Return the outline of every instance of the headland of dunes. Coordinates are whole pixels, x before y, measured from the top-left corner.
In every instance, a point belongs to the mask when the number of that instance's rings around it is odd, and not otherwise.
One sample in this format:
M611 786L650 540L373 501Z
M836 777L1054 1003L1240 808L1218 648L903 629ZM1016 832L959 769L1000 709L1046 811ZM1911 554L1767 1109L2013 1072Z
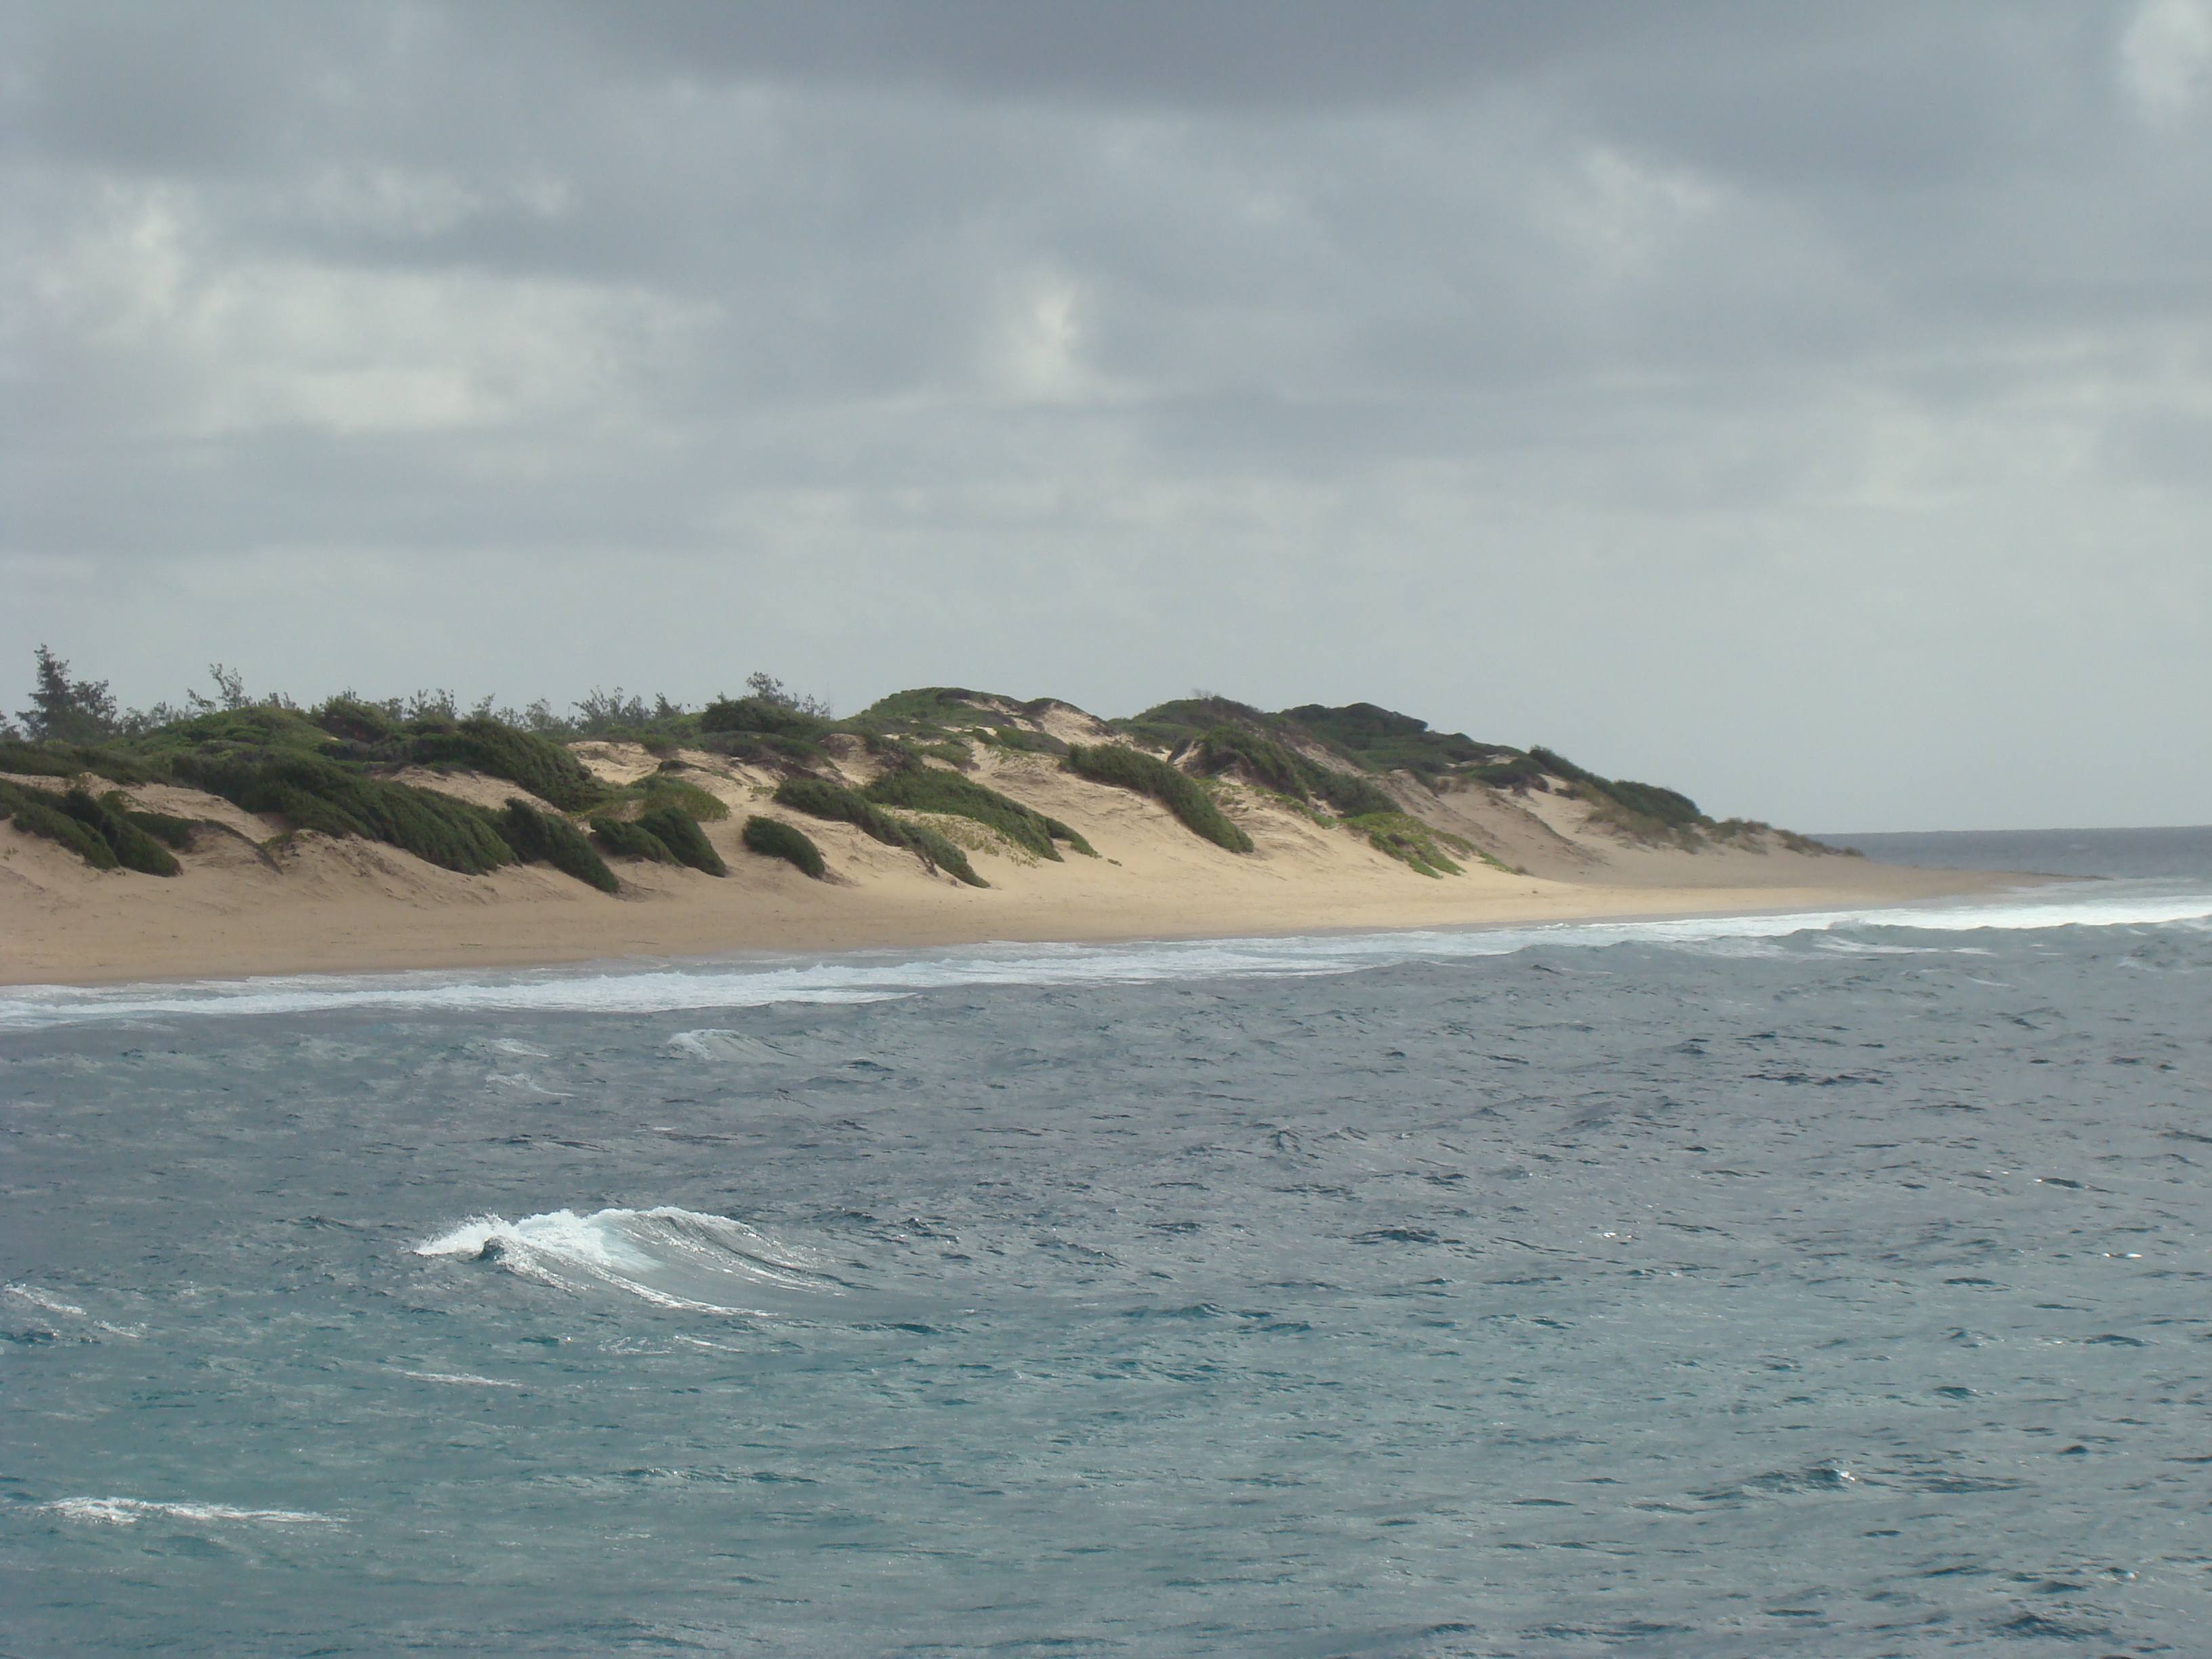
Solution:
M496 965L980 942L1223 936L1846 907L2001 889L2018 878L1880 866L1758 822L1711 819L1674 790L1594 775L1553 751L1483 743L1366 703L1265 712L1212 696L1166 702L1128 720L1103 720L1066 702L938 688L899 693L842 720L758 676L750 695L692 709L608 697L562 722L544 710L461 713L448 698L333 699L313 708L228 694L191 712L78 723L64 682L30 732L0 743L0 983L40 983Z

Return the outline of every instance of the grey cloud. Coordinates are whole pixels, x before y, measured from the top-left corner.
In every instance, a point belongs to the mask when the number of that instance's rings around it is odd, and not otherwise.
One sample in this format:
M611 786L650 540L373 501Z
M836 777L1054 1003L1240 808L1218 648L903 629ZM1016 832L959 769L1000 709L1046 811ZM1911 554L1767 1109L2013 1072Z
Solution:
M474 651L507 692L565 694L692 655L699 696L759 665L848 696L954 678L1130 707L1205 678L1261 700L1364 696L1714 794L1731 810L1832 822L1856 799L1897 823L2033 814L2043 732L2087 720L2024 665L2078 663L2079 708L2121 730L2136 704L2203 708L2207 342L2212 284L2202 66L2142 80L2145 52L2187 52L2188 31L2141 36L2140 8L2079 4L1200 4L444 5L392 3L289 9L205 4L23 6L7 25L9 443L0 461L0 672L46 635L135 699L172 696L234 626L274 644L256 679L407 677L438 652ZM2010 744L1968 791L1913 733L1947 726ZM2140 726L2138 775L2201 714ZM419 629L426 585L486 623ZM1904 758L1853 778L1816 756L1882 747ZM653 622L652 585L687 596L682 615Z

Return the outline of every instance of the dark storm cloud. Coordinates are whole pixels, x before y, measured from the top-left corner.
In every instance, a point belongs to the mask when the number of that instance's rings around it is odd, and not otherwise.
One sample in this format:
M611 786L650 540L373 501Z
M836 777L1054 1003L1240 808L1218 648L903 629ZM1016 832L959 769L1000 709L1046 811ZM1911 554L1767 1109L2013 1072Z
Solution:
M1780 813L1838 773L1812 762L1783 786L1759 750L1808 720L1832 746L1940 720L2016 733L2020 763L2071 720L2117 725L2128 702L2204 702L2186 665L2204 623L2212 276L2208 4L1311 3L434 4L21 6L5 21L10 442L0 462L9 607L0 663L64 634L143 700L232 646L177 635L226 625L297 643L257 677L449 675L400 648L423 580L519 617L467 646L532 691L744 651L854 692L953 678L1133 704L1203 676L1259 698L1375 696L1499 735L1619 745L1595 763L1695 783L1707 764L1744 809ZM610 632L586 573L641 560L702 597L678 617ZM2072 653L2099 690L2030 720L2017 665ZM1676 670L1688 639L1794 684L1762 702ZM1144 618L1150 646L1066 644L1071 593L1106 618ZM1500 629L1501 607L1572 622L1584 672L1553 674L1561 628ZM1900 789L1948 787L1932 755Z

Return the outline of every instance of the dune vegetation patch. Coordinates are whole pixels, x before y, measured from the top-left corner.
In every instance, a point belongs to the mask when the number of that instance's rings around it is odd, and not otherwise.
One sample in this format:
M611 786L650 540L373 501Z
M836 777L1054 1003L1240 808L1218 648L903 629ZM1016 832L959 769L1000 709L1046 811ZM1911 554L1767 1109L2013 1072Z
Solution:
M865 798L877 804L974 820L1041 859L1060 861L1055 842L1064 842L1085 856L1098 856L1088 842L1071 827L958 773L909 763L888 769L865 788Z
M593 841L603 853L632 860L668 864L678 862L665 843L638 823L599 815L589 820Z
M673 805L651 808L636 821L638 826L663 845L677 862L715 877L727 876L727 867L696 820Z
M970 886L987 887L989 884L975 871L964 851L933 830L898 818L852 789L813 776L787 779L774 793L775 803L817 818L850 823L879 842L910 851L933 872L940 869Z
M618 891L620 883L584 833L563 816L544 813L520 798L510 798L501 813L498 826L501 835L522 863L544 863L604 892Z
M1071 745L1064 763L1071 772L1089 781L1143 793L1162 803L1188 830L1233 853L1248 854L1255 850L1250 836L1226 816L1202 784L1158 757L1122 744Z
M1482 857L1464 838L1436 829L1407 813L1394 811L1361 815L1346 819L1346 827L1364 836L1371 847L1404 863L1419 873L1432 877L1464 873L1463 866L1450 855L1455 853L1461 859Z
M762 815L753 815L747 817L741 832L742 843L754 854L789 862L807 876L817 880L827 878L827 863L817 845L802 831L787 823Z

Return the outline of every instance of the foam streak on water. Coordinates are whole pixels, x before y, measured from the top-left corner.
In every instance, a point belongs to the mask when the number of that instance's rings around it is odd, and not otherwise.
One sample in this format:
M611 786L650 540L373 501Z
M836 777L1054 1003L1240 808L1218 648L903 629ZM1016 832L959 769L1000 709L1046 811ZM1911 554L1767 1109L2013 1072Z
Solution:
M9 1653L1029 1656L1343 1655L1434 1659L1741 1659L2195 1653L2212 1620L2205 1410L2212 1379L2212 884L2169 878L1901 913L1070 950L1021 947L603 971L14 994L0 1047L0 1591Z

